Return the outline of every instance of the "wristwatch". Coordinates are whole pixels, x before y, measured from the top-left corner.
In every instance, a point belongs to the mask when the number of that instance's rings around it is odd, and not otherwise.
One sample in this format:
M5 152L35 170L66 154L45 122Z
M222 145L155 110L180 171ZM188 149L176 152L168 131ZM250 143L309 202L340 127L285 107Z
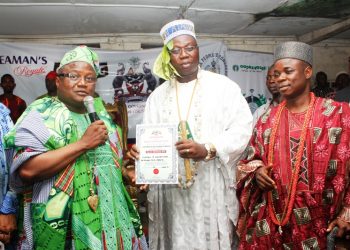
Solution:
M207 151L207 155L204 159L205 163L206 162L215 158L216 156L216 150L215 146L211 143L205 143L204 145Z

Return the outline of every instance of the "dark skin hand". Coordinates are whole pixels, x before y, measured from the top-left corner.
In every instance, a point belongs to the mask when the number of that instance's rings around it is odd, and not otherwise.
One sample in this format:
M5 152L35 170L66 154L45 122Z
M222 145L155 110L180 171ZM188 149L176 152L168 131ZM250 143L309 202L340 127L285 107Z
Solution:
M132 160L130 161L135 161L139 159L139 150L137 146L135 145L137 144L133 144L129 151L127 151L126 156L126 158Z
M133 163L130 161L127 168L123 166L123 169L122 174L126 181L129 185L135 186L136 182L135 168L134 163Z
M338 227L338 231L336 235L336 237L338 237L340 238L350 233L350 223L348 223L345 221L339 218L336 218L328 225L327 232L331 232L332 231L334 227Z
M178 151L179 156L185 159L192 159L195 161L199 161L204 159L207 155L207 151L203 144L196 143L195 141L191 140L181 140L177 142L176 142L175 146Z
M135 161L139 159L139 151L136 145L137 144L134 144L126 154L126 158L132 160L130 161ZM150 185L146 184L144 185L140 185L139 188L142 191L147 191L149 186ZM132 178L131 180L135 182L136 180L135 176L135 172L134 170L134 175L130 178Z
M0 214L0 241L4 243L4 244L8 244L10 241L12 232L17 229L17 222L16 215L14 214L7 214L9 215L4 214Z
M256 171L255 178L257 183L260 189L264 191L269 191L277 188L276 183L271 179L269 175L271 171L272 167L273 166L262 166ZM327 232L331 232L332 231L334 227L338 227L338 231L336 235L336 237L342 237L349 233L350 231L350 224L343 220L339 218L336 218L328 225Z
M255 177L257 183L260 189L261 189L264 191L269 191L277 188L276 183L272 180L270 176L269 177L272 167L273 166L260 166L256 172Z
M203 144L196 143L195 141L191 140L181 140L177 142L176 142L175 146L178 151L179 156L185 159L192 159L196 161L199 161L204 159L207 155L207 151ZM126 153L127 158L134 160L138 160L139 158L139 150L135 144L131 146L131 150ZM141 190L146 190L148 187L148 185L139 186Z
M203 144L196 143L195 141L191 140L181 140L177 142L176 142L175 146L178 151L180 157L184 158L193 159L197 161L203 160L206 156L207 155L207 151L204 146ZM135 144L131 146L131 150L127 152L127 158L135 160L139 160L139 150Z

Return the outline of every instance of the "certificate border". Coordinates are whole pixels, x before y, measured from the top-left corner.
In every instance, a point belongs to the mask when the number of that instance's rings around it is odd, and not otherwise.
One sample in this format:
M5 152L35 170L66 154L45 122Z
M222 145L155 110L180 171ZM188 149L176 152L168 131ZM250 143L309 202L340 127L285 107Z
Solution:
M142 172L140 169L139 159L135 162L136 172L136 183L139 184L178 184L178 153L175 147L175 145L172 149L172 160L173 158L172 170L168 177L168 178L154 180L146 179L142 176L144 175L137 174ZM170 132L172 134L172 138L174 145L178 138L178 126L175 124L170 124L164 123L162 124L137 124L136 127L136 145L140 148L139 142L137 140L145 131L146 129L151 128L167 128Z

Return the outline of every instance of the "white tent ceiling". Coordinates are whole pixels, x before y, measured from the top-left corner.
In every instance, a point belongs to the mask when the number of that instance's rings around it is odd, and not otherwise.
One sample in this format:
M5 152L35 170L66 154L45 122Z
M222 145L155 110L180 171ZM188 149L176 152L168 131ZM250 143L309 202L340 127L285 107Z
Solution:
M137 33L158 33L160 29L165 23L181 16L192 20L196 26L196 33L229 36L241 35L264 36L294 36L298 39L311 43L334 37L345 39L350 39L350 0L344 0L198 0L140 0L136 1L124 0L101 0L97 1L87 0L76 0L56 1L52 0L26 1L15 0L9 1L0 0L0 38L11 38L40 35L71 35Z

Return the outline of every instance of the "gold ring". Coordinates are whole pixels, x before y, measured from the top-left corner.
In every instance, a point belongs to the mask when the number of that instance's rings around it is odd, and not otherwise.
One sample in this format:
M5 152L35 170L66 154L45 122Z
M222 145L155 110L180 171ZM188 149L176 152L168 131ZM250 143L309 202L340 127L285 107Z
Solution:
M190 150L188 149L186 149L186 154L188 154Z

